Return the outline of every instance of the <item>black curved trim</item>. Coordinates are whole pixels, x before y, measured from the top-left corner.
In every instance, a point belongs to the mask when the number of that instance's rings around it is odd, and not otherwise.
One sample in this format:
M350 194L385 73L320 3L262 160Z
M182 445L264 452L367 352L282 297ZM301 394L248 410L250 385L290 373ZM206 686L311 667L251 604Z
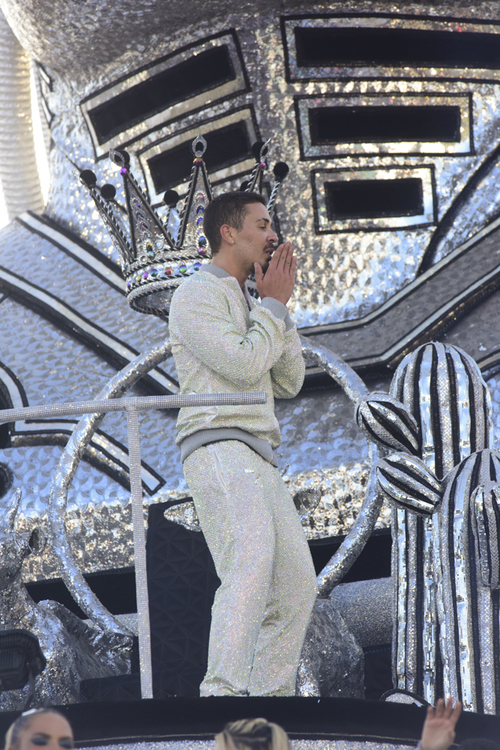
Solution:
M439 243L451 227L457 215L483 178L486 176L489 170L498 159L500 155L500 144L488 156L472 176L443 216L432 236L428 246L425 252L417 272L417 276L419 276L433 266L435 256Z
M39 215L31 211L26 212L36 221L56 232L82 248L82 250L90 256L89 262L85 262L83 259L72 253L60 242L45 234L42 229L39 229L25 222L21 216L16 218L16 222L29 232L37 235L59 249L72 259L76 261L116 291L125 296L125 283L119 267L108 257L70 231L62 227L49 217L45 215ZM90 262L91 258L94 258L108 268L116 277L116 284L98 271Z
M18 448L34 446L53 445L65 446L78 420L59 419L56 423L68 423L68 430L58 427L51 430L51 420L35 423L34 428L20 431L12 430L11 447ZM99 444L91 440L89 445L84 450L82 458L89 464L111 478L127 490L130 490L129 467L115 455L109 452ZM158 483L154 486L143 479L142 484L143 489L150 497L165 485L166 480L147 463L141 459L141 465ZM109 434L97 428L94 433L101 436L121 450L124 454L128 455L128 448ZM29 426L31 422L24 423Z

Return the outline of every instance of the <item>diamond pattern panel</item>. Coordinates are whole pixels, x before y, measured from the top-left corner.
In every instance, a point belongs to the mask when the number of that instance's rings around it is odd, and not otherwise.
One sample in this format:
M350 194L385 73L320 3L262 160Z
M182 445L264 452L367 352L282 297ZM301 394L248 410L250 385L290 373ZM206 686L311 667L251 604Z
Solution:
M172 503L150 505L147 541L147 561L152 654L155 698L168 694L174 689L177 695L196 696L206 669L211 612L214 594L219 584L211 556L202 533L189 531L165 519L164 512Z

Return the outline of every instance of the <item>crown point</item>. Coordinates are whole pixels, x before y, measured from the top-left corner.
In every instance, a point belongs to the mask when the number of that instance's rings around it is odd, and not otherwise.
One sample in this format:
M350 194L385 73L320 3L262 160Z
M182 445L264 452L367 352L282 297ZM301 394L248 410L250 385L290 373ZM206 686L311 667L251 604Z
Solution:
M263 153L265 143L262 141L256 141L252 146L252 153L256 161L261 161L261 157L265 156L267 152L267 147Z
M289 168L287 164L283 162L277 162L274 167L273 171L276 179L280 181L283 181L289 172Z
M203 136L199 135L192 141L192 150L195 157L199 159L203 156L207 147L207 143Z
M209 244L203 233L203 221L205 208L212 199L211 188L203 157L208 144L201 134L191 143L195 166L192 170L188 192L188 200L184 200L178 216L175 211L182 201L175 190L165 191L163 198L164 203L169 209L166 223L155 211L146 194L134 178L130 166L130 155L122 149L110 151L110 158L124 177L124 187L127 204L126 209L114 201L118 189L108 183L98 188L96 175L90 170L83 170L80 176L81 182L89 189L101 216L112 233L122 255L122 270L125 277L128 302L132 308L140 312L153 313L163 318L168 317L169 300L175 289L191 274L199 270L210 254ZM256 161L249 179L239 187L242 192L257 189L262 190L262 171L269 168L268 159L268 142L259 141L251 147ZM269 212L273 208L278 187L288 172L288 165L281 163L274 168L275 181L268 204ZM115 207L128 214L129 232L115 218ZM185 243L185 234L188 224L191 232L197 226L198 243ZM106 206L105 201L112 201L114 205Z
M101 195L104 200L109 201L115 198L116 194L116 190L114 186L110 184L105 184L100 188Z
M80 181L84 184L89 188L95 187L97 180L96 176L94 172L90 170L83 170L80 174Z
M113 163L122 168L128 167L130 163L130 157L127 151L122 149L120 150L110 149L109 156Z
M163 197L163 201L165 205L172 209L176 206L179 201L179 196L177 192L173 190L169 190L165 192Z

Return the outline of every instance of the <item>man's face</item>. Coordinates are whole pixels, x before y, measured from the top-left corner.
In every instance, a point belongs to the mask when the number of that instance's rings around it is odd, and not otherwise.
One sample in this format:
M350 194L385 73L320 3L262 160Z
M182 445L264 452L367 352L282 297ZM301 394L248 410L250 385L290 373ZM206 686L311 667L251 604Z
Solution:
M241 265L249 273L254 270L254 263L259 263L264 271L267 269L269 262L278 240L277 236L271 227L271 219L265 206L260 203L248 204L246 213L241 231L236 230L236 235L234 249L235 255Z

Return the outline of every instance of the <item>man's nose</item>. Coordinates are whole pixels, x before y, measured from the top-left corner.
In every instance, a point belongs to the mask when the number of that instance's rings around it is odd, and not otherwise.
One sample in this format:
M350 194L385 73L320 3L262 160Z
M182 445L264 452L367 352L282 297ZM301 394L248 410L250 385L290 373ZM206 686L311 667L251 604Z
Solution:
M269 232L268 237L268 242L276 243L278 240L278 238L275 232L271 229Z

